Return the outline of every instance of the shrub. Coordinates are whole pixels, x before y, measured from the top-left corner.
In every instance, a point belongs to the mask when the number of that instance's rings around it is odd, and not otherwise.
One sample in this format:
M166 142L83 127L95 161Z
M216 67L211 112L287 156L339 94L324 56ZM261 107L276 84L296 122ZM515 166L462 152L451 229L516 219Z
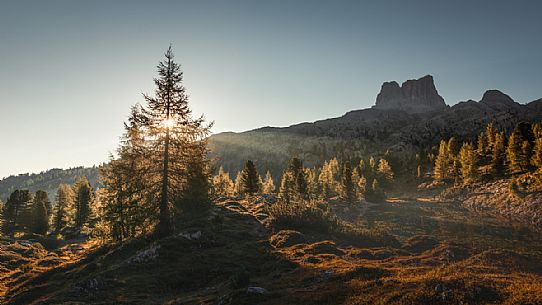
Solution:
M291 201L290 203L279 202L269 207L268 211L271 225L280 230L286 229L299 230L311 230L319 232L332 232L338 225L338 221L334 215L328 210L314 203L300 202Z

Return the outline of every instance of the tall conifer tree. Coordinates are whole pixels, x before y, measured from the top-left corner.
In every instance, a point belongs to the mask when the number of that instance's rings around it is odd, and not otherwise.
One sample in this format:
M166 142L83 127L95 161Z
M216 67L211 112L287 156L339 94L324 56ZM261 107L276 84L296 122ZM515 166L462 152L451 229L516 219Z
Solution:
M91 208L90 206L93 199L93 190L87 178L84 176L77 179L74 185L74 192L75 196L74 200L75 208L75 214L74 223L76 228L81 229L85 225L88 220L90 213Z
M243 171L241 173L241 180L243 191L246 194L252 195L258 192L259 188L258 183L258 173L254 164L251 160L247 160L244 167Z

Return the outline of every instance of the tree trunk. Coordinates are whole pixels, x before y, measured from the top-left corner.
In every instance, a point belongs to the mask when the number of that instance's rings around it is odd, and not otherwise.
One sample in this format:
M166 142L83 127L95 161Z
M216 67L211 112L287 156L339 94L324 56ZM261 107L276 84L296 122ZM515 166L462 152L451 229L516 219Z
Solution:
M158 236L161 237L167 236L170 232L171 228L168 204L168 193L169 159L169 140L170 142L169 128L167 128L166 133L164 153L163 167L162 178L162 187L161 198L159 208L160 209L159 220L157 231Z

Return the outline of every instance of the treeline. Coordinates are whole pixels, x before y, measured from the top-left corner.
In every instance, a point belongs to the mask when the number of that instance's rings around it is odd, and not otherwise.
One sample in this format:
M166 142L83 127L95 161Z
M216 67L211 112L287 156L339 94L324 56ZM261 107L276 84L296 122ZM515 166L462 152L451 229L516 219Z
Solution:
M263 178L259 175L255 165L251 160L247 160L242 171L236 173L234 181L229 174L221 166L217 174L212 180L214 196L241 196L258 194L277 195L278 199L284 202L299 201L308 201L323 200L338 197L346 201L353 202L359 201L364 199L368 201L382 201L385 197L385 190L391 187L395 178L394 172L386 159L376 159L372 157L367 160L362 159L358 164L352 164L348 161L340 161L336 158L325 161L323 166L310 168L304 166L302 160L298 158L292 158L288 163L285 170L277 181L278 188L271 174L268 170Z
M542 128L540 124L533 124L520 122L508 136L504 131L496 130L492 124L488 124L485 131L479 134L475 142L457 143L453 137L447 140L441 140L434 166L434 182L439 183L447 183L468 184L479 181L487 181L508 176L514 176L526 173L533 173L538 175L542 174Z
M13 175L0 180L0 199L5 201L11 193L17 189L25 189L35 192L39 190L43 190L50 194L53 194L61 183L71 184L79 177L85 176L96 189L101 186L99 178L99 168L95 166L93 167L78 167L66 169L52 169L36 174L27 174Z
M91 223L93 217L92 208L95 198L93 189L88 179L84 176L77 179L73 185L61 184L58 189L53 203L50 202L47 192L39 190L34 193L28 190L16 190L12 192L5 203L0 203L1 216L0 218L1 230L3 235L13 237L22 234L31 233L43 235L50 233L54 235L60 234L61 235L71 234L80 232Z

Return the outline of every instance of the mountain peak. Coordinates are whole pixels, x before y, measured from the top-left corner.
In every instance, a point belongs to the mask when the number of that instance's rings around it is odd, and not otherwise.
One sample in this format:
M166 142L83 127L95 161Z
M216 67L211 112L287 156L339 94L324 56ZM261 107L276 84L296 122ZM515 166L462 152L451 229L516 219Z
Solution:
M515 103L513 99L511 97L504 93L498 90L487 90L484 94L481 101L479 102L486 103L499 103L506 104Z
M416 80L407 80L400 86L394 81L383 83L381 90L377 97L375 106L372 108L379 109L389 109L402 110L411 113L423 113L441 110L447 108L443 98L439 95L434 83L433 77L431 75L427 75Z

